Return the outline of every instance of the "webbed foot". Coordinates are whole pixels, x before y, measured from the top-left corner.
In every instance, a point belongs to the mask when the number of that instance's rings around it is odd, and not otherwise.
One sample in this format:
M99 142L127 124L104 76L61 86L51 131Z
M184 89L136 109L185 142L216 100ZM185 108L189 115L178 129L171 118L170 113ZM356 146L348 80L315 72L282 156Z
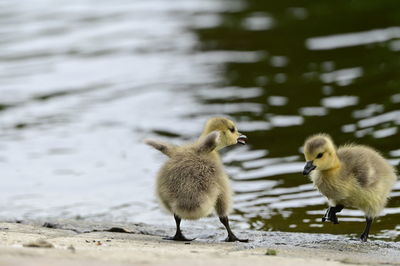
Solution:
M196 238L189 239L187 238L182 234L178 235L180 234L176 234L175 236L171 237L165 237L162 239L166 240L179 241L184 241L189 242L195 240Z
M338 205L334 207L329 207L326 212L324 216L322 218L322 222L329 221L333 223L334 224L339 224L338 219L336 215L336 213L340 212L344 207L343 205Z
M221 222L225 227L228 233L228 237L225 240L225 242L237 242L235 241L242 242L249 242L249 239L240 239L235 236L231 229L229 225L229 220L227 216L220 216L219 218Z
M368 234L366 234L362 233L360 237L360 241L365 242L367 242L368 236Z
M235 241L242 242L247 242L245 243L249 242L249 239L240 239L235 236L235 235L232 235L228 236L225 240L225 242L237 242Z
M186 238L182 233L180 228L181 218L175 214L174 213L174 217L176 224L176 232L174 236L172 237L166 237L162 239L166 240L181 241L191 241L195 240L195 238L191 239Z

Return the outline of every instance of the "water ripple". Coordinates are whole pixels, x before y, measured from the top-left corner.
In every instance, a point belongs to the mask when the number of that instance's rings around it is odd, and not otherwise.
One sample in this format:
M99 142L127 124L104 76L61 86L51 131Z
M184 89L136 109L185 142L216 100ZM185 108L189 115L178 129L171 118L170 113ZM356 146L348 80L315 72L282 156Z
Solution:
M346 47L356 46L369 44L374 43L387 41L391 39L400 37L400 27L392 27L384 29L376 29L368 31L360 32L356 32L327 36L319 37L315 37L307 39L306 44L307 48L311 50L323 50L336 49Z

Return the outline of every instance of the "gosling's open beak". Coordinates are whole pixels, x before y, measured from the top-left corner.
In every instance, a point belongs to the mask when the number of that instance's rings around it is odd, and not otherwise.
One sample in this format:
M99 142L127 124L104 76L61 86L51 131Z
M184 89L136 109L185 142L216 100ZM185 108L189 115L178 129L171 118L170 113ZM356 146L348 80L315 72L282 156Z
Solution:
M239 137L237 139L237 143L244 145L245 145L247 140L247 136L243 135L239 135Z
M317 166L313 165L313 161L307 161L303 171L303 175L307 175L316 168L316 167Z

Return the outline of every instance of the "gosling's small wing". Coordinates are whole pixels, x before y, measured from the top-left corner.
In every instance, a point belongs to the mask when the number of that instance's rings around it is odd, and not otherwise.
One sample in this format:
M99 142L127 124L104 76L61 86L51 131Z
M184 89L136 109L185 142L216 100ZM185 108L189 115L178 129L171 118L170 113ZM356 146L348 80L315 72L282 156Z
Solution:
M374 185L381 178L386 175L385 170L387 166L385 160L376 152L372 149L368 147L362 146L348 146L343 148L338 151L339 158L345 163L346 167L346 176L352 176L356 178L361 187L365 187L366 188Z
M169 157L171 157L174 151L176 150L177 146L172 144L167 143L160 141L150 139L146 139L145 141L144 139L145 144L149 145L160 151Z
M220 133L216 131L213 131L205 137L200 140L199 143L199 152L205 152L205 153L213 151L217 146Z

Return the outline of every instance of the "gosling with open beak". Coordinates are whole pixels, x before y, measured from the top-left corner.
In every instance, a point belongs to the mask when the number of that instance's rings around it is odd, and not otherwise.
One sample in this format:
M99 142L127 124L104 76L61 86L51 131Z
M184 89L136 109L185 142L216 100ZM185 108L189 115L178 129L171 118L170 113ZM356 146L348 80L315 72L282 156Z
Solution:
M248 137L242 134L241 133L237 139L237 143L244 145L246 145L247 138Z

